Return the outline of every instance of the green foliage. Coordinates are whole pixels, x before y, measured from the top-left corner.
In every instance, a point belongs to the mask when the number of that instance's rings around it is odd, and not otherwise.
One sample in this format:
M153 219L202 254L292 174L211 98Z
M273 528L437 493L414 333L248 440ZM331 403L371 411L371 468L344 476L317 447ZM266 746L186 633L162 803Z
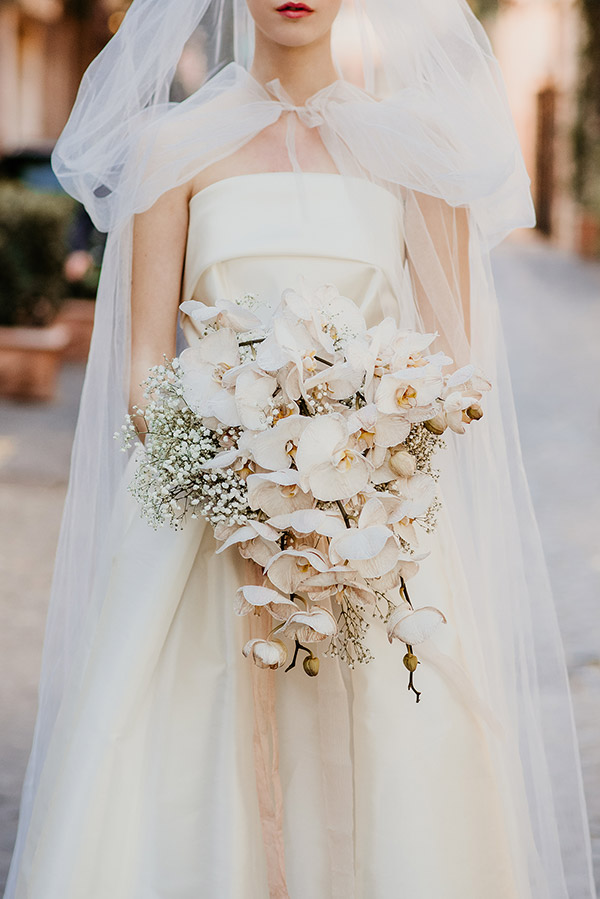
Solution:
M100 266L96 265L91 265L85 275L81 280L66 284L67 297L75 297L79 299L84 299L95 300L97 295L100 273Z
M499 5L499 0L469 0L469 3L473 11L479 20L483 20L497 13Z
M0 183L0 325L26 325L43 326L52 320L65 295L63 267L67 251L66 233L74 208L74 203L69 197L39 193L10 182Z
M585 37L581 51L581 77L577 100L577 116L572 135L575 166L573 187L577 199L589 210L600 218L600 0L579 0L585 33Z

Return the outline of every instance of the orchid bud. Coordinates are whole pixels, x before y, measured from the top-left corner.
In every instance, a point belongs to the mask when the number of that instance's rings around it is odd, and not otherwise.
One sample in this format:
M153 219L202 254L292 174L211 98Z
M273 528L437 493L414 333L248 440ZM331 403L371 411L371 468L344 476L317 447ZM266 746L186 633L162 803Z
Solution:
M304 659L303 663L303 667L306 673L311 677L316 676L319 672L319 658L311 654Z
M483 411L481 407L478 403L474 403L467 408L466 411L467 416L472 420L480 420L483 416Z
M399 477L410 478L415 474L417 466L415 457L406 449L401 449L395 452L392 452L389 463L391 468Z
M410 652L407 652L403 658L403 662L408 671L413 672L416 670L418 664L418 660L417 656Z
M443 434L447 427L445 416L441 414L437 414L432 418L424 422L425 427L432 433L439 436L439 435Z

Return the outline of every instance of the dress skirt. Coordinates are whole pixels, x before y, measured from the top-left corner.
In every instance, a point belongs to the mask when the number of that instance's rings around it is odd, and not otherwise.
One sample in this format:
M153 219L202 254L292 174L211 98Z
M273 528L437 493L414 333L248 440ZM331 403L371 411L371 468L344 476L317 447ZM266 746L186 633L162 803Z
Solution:
M401 643L388 644L384 623L374 618L367 636L374 660L351 670L337 659L321 657L320 675L309 679L300 665L288 672L257 669L240 651L258 623L255 616L237 617L231 608L237 587L247 582L248 566L233 546L218 555L211 527L192 520L180 531L150 528L123 484L124 533L113 556L110 583L99 618L90 629L91 653L81 679L69 687L41 779L17 892L18 899L304 899L400 899L526 899L490 750L493 730L437 664L423 661L416 673L421 702L408 690ZM431 553L409 585L414 606L435 605L444 610L449 622L435 634L436 650L461 665L465 649L458 630L461 574L443 512L437 530L425 538Z

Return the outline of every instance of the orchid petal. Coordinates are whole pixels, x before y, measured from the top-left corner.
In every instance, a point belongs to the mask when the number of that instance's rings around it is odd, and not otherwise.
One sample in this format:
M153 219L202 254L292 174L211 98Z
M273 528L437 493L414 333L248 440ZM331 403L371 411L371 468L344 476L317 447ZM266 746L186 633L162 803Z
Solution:
M384 525L388 523L388 515L384 506L378 497L371 497L365 504L362 509L359 517L358 524L359 528L365 528L372 525Z
M353 561L357 560L372 559L380 553L388 541L393 535L391 530L384 526L374 526L363 528L351 528L333 538L331 542L331 555L341 559Z
M299 550L286 549L280 552L273 557L268 564L265 572L271 582L282 592L290 594L294 593L304 578L308 576L315 571L325 571L329 564L318 552L309 549ZM300 564L303 560L305 565Z
M368 484L370 467L364 457L353 451L347 450L343 458L336 466L330 462L325 462L313 468L307 475L308 484L315 498L324 501L335 501L348 499L366 489Z
M297 488L298 473L290 469L281 472L250 474L246 480L248 491L248 501L251 509L262 509L268 516L275 516L297 510L311 508L313 504L313 497Z
M275 619L282 621L287 620L294 610L299 608L294 602L277 591L265 586L253 585L245 585L237 589L234 604L234 612L241 616L247 615L255 609L261 607L265 607Z
M339 412L311 418L305 427L299 442L296 457L296 464L299 471L306 472L324 462L328 462L333 454L344 446L348 438L348 429L344 418Z
M216 549L216 553L220 553L232 545L254 539L256 536L260 536L264 539L275 543L279 537L278 531L271 527L267 523L254 520L240 527L226 539L224 543Z
M344 523L339 517L318 509L305 509L270 517L268 522L271 526L282 530L291 529L299 533L308 533L315 532L323 536L332 537L336 534L346 530Z
M215 366L223 365L230 369L240 363L239 349L235 332L228 328L221 328L206 334L194 347L199 359Z
M410 423L404 418L398 415L380 415L377 420L375 434L375 444L386 447L395 446L403 442L410 433Z
M256 638L247 642L243 648L242 652L245 657L251 656L257 667L275 669L282 667L287 661L287 648L283 642L277 639L271 640L267 640Z
M269 403L278 385L276 379L262 372L249 368L238 376L235 386L235 402L243 427L252 430L259 430L265 428L267 424L266 420Z
M428 639L440 625L448 621L441 611L433 607L424 607L414 610L406 604L395 609L390 616L387 625L388 638L391 643L394 638L398 639L408 645L417 645Z
M309 642L317 642L335 634L337 630L335 619L327 609L317 608L306 611L300 611L292 614L278 630L287 636L294 637L302 643Z
M257 464L268 470L275 471L289 468L292 460L290 449L297 446L305 429L310 421L306 416L292 415L281 419L272 427L250 435L246 432L243 432L239 445L248 451Z

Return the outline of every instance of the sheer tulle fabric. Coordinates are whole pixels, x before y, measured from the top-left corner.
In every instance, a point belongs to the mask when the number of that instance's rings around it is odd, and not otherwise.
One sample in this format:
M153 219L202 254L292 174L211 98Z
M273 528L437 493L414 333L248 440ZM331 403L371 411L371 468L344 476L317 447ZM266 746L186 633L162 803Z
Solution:
M363 82L358 86L344 79L342 49L334 42L340 78L296 108L276 81L263 87L247 71L252 54L252 30L245 0L134 0L119 31L87 71L70 119L54 151L53 166L65 189L83 202L98 227L109 232L49 612L40 685L40 705L22 803L18 837L5 899L12 899L39 834L29 824L46 799L37 789L46 765L51 763L52 739L66 686L83 682L93 626L101 614L111 555L121 536L111 513L127 461L112 439L126 412L129 370L129 296L133 215L150 207L161 194L228 156L239 175L247 171L238 151L285 115L290 166L302 184L303 161L296 149L299 128L316 128L341 178L367 178L395 194L403 202L406 257L399 242L396 295L412 290L422 328L439 331L439 343L461 364L469 358L484 369L495 388L486 398L486 417L476 431L449 443L443 469L444 505L467 579L464 583L464 619L474 623L472 652L465 673L475 693L474 713L489 709L495 723L487 741L503 794L516 870L526 867L529 893L536 899L589 899L594 895L585 809L567 679L550 587L521 459L512 396L488 253L512 228L534 224L529 184L495 60L483 30L463 0L364 0L341 12L337 30L360 35ZM183 100L173 103L175 70L182 54L197 54L200 85Z

